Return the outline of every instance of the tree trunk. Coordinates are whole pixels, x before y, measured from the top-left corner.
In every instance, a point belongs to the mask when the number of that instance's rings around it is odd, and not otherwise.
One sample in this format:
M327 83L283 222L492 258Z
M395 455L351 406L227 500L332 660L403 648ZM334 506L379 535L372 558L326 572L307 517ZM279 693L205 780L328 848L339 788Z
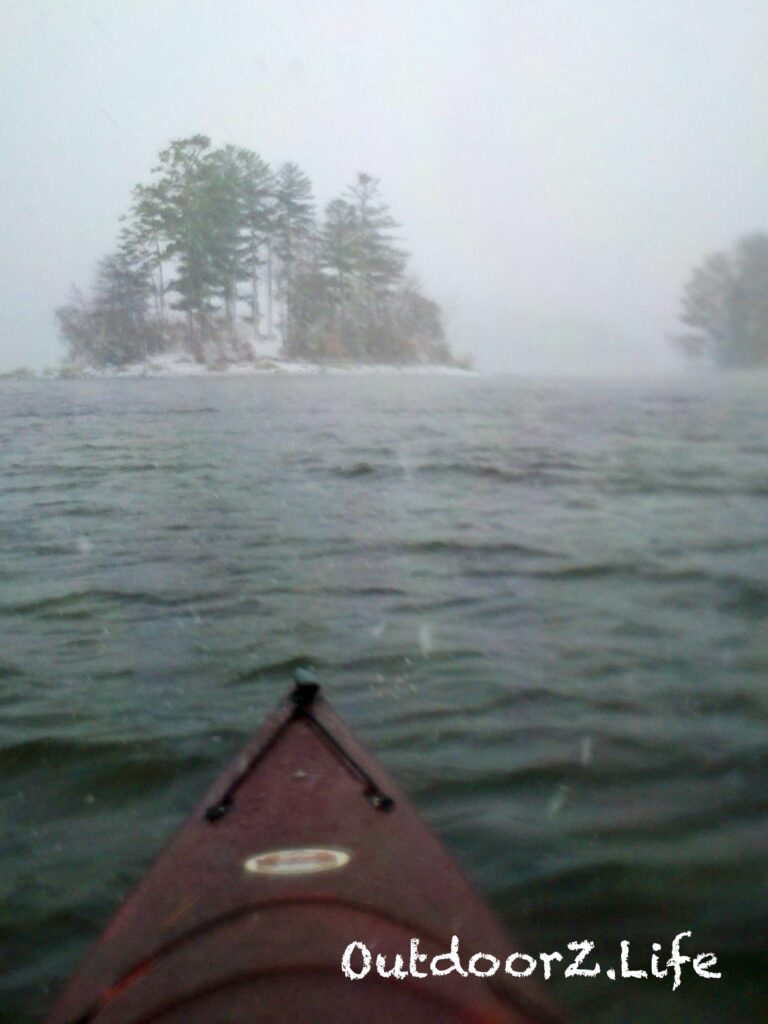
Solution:
M235 298L236 288L234 282L230 279L227 283L225 297L225 311L227 331L230 342L234 343L235 339L236 296Z
M260 315L258 293L258 279L254 262L251 277L251 302L252 310L253 332L254 341L259 342L260 320Z
M160 254L158 241L155 237L155 244L156 260L158 272L159 286L159 295L160 299L159 306L159 313L161 324L165 327L165 308L164 295L165 291L162 261Z

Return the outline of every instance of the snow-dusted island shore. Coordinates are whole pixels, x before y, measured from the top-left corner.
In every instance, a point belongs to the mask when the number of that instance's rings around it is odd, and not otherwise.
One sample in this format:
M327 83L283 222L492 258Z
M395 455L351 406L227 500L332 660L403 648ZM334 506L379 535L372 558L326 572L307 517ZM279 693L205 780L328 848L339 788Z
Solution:
M437 375L472 376L474 371L454 366L444 366L432 364L405 364L401 365L343 362L329 364L285 359L277 356L210 366L198 362L185 355L177 353L167 353L148 360L113 369L82 369L82 376L100 378L137 377L167 378L216 376L220 377L249 376L268 374L320 374L337 375L402 374L428 376Z
M100 379L145 378L163 379L195 377L243 377L269 375L402 375L425 376L476 376L476 370L454 366L427 364L407 364L399 365L344 362L325 364L283 359L277 356L210 366L196 361L183 353L173 352L152 357L146 362L136 362L121 367L103 368L67 365L46 369L39 373L25 367L0 374L0 380L22 380L40 377L64 379Z

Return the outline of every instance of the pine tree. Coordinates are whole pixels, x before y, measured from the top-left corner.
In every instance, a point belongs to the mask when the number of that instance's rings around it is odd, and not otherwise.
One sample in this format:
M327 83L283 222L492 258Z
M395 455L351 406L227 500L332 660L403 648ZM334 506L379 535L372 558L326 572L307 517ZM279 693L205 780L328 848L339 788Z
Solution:
M358 270L358 256L359 232L357 216L355 207L343 198L337 198L328 204L325 211L325 217L320 236L320 265L328 284L329 291L336 303L343 304L348 298L354 284L354 278Z
M176 275L169 285L178 295L172 307L185 312L187 317L187 341L199 357L203 355L205 342L211 336L210 317L213 310L213 298L221 279L217 272L215 248L211 238L213 219L206 182L211 152L209 137L197 135L172 142L159 156L159 163L153 172L159 176L156 186L162 198L162 230L167 243L167 253L174 262Z
M204 165L201 186L205 218L208 253L211 265L212 293L222 303L228 339L236 347L236 325L239 282L246 279L247 274L241 259L240 240L242 216L241 205L242 178L240 168L239 152L233 145L210 153Z
M295 281L302 264L308 262L313 255L311 244L315 235L314 204L310 179L293 163L282 164L276 175L275 188L275 204L272 227L273 251L279 262L278 282L283 308L282 330L284 343L293 331L291 320Z
M155 304L156 315L163 325L166 320L165 295L165 266L171 255L164 222L165 204L162 189L156 185L137 185L133 191L133 201L129 215L120 219L127 223L120 233L119 250L128 263L150 275Z
M324 221L319 233L316 269L316 279L302 283L302 287L309 287L314 297L313 309L319 322L315 324L313 338L307 343L314 348L314 358L338 359L353 355L357 358L363 354L360 348L360 331L355 329L353 308L356 304L359 234L356 210L346 199L336 198L326 206Z
M386 361L394 355L391 319L391 296L401 279L408 256L397 247L392 233L398 226L380 195L379 180L365 173L359 173L355 184L346 189L350 204L355 212L356 243L354 248L355 258L355 290L348 313L357 336L352 344L356 355L368 359L381 359Z
M272 225L273 203L275 187L274 177L268 164L260 156L246 149L238 149L236 156L239 174L239 261L243 271L243 279L249 283L246 301L249 307L254 340L260 340L260 324L259 281L261 269L266 263L265 249Z
M398 248L391 233L399 226L389 212L389 208L381 199L378 179L364 173L359 173L355 184L349 187L347 193L355 210L358 237L356 255L357 269L362 289L373 304L393 289L402 276L407 260L407 254Z

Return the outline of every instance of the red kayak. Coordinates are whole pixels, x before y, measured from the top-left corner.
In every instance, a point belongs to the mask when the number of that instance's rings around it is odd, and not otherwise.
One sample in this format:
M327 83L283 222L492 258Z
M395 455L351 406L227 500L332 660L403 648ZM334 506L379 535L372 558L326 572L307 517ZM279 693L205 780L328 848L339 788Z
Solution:
M404 1024L564 1024L564 1019L531 980L506 974L503 964L517 948L402 794L321 697L318 684L304 677L259 733L227 769L113 919L47 1019L46 1024L379 1024L398 1020Z

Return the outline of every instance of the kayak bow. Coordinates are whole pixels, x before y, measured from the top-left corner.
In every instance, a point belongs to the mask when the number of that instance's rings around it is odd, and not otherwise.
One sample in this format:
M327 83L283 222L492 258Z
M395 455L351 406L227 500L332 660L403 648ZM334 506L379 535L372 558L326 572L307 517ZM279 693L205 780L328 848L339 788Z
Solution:
M487 1024L564 1024L564 1019L532 982L501 972L487 978L452 971L436 977L425 969L436 955L450 965L451 940L460 942L465 973L469 955L482 951L503 963L515 946L407 800L325 701L316 682L303 673L293 691L215 784L105 930L49 1016L45 1024L317 1024L324 1022ZM390 972L402 956L404 978L369 970L362 980L351 980L342 972L342 957L355 942L349 969L364 974L364 948ZM415 978L409 968L414 939L418 940Z

